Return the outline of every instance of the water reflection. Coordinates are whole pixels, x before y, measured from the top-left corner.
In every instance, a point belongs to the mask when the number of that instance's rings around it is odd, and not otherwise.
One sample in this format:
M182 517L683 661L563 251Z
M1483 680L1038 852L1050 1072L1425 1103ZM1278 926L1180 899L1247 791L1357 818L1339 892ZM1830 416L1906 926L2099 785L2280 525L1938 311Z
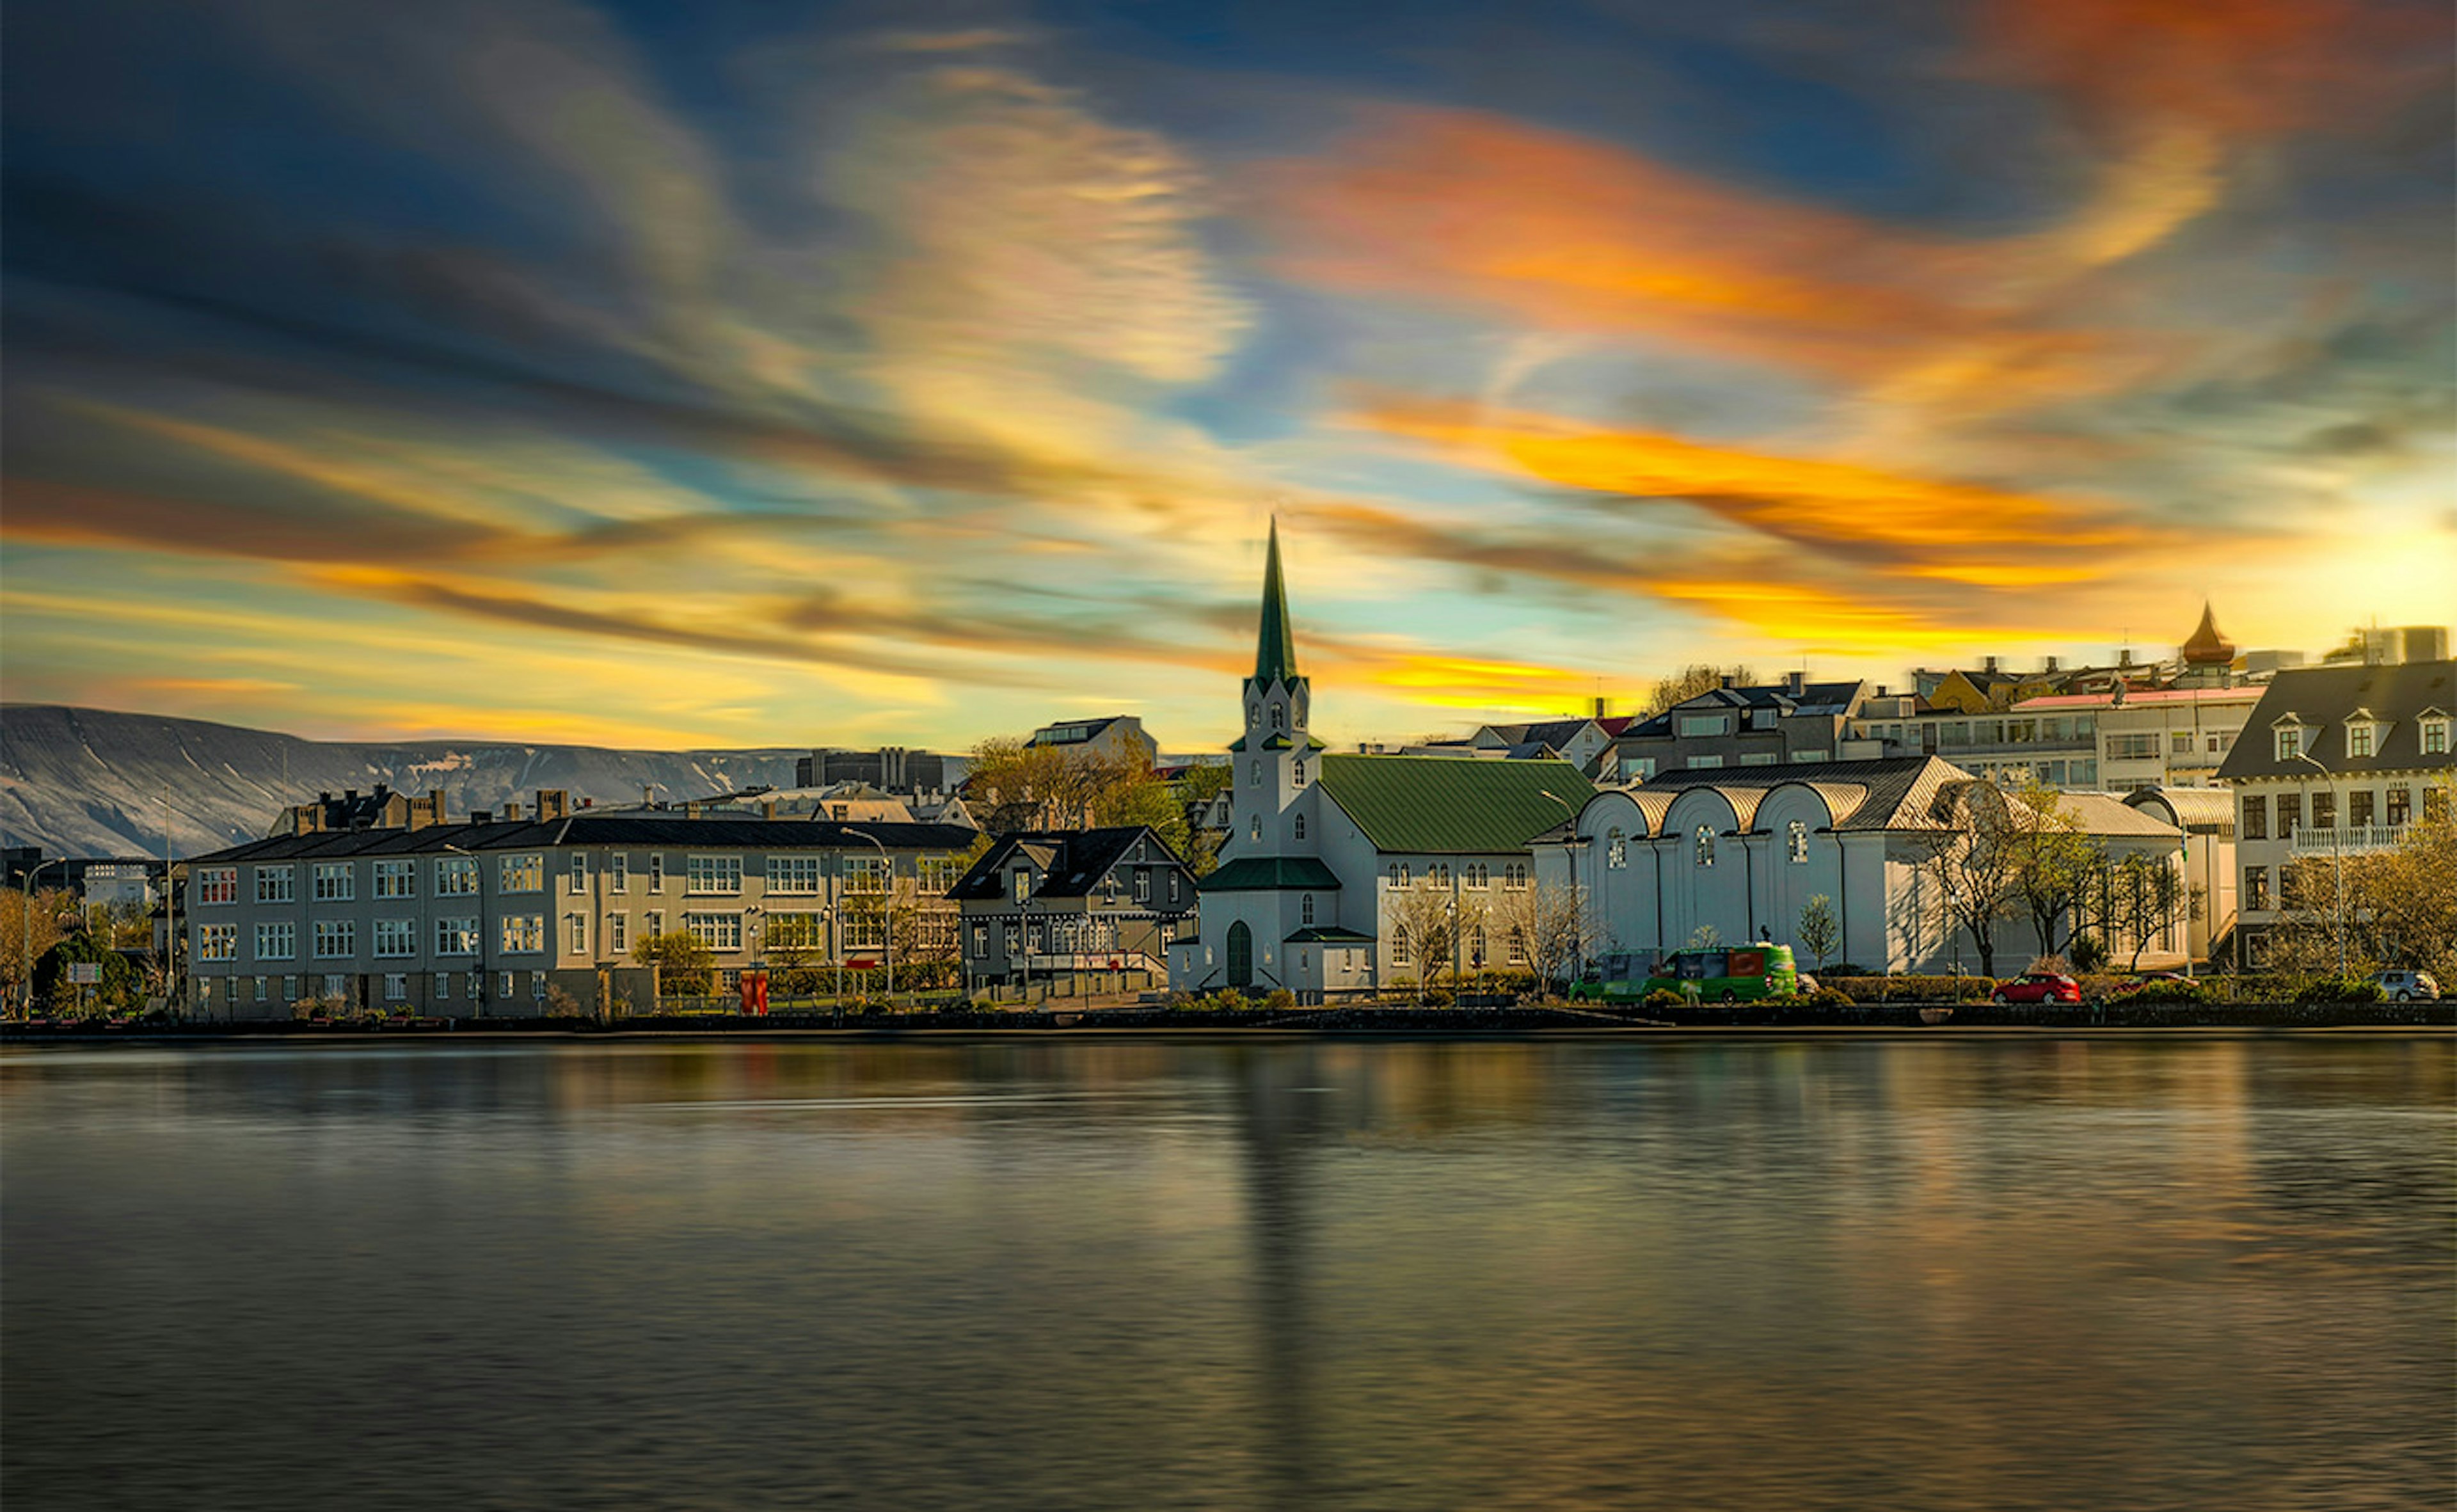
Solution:
M719 1044L20 1054L0 1062L0 1253L11 1504L1238 1507L1750 1505L1961 1506L2446 1504L2452 1487L2450 1045L2433 1040L1531 1044Z

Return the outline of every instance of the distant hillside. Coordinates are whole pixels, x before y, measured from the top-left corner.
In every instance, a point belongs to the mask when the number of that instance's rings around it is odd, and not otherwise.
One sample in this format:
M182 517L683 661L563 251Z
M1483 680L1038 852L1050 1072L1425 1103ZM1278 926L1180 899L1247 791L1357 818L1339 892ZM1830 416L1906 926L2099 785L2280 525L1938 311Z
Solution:
M37 844L53 856L160 855L167 796L174 848L180 855L196 854L263 835L284 806L313 799L320 791L368 790L381 781L414 795L441 788L452 815L502 805L539 788L560 788L599 802L638 802L645 784L658 784L669 801L759 785L791 786L795 757L810 747L663 753L576 746L444 741L391 743L323 742L202 721L51 705L0 704L0 832L10 845Z

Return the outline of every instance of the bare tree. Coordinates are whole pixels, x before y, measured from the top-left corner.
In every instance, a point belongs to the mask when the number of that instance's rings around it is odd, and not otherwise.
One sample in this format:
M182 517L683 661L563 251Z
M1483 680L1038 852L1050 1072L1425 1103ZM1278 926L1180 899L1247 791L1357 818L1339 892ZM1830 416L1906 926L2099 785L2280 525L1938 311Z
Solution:
M1391 888L1386 895L1383 917L1395 939L1404 940L1418 981L1428 987L1450 972L1459 925L1451 890L1420 879L1412 885Z
M1651 688L1639 718L1652 718L1687 700L1722 686L1724 678L1729 677L1735 686L1747 686L1756 682L1755 673L1744 664L1725 669L1703 663L1688 665L1673 675L1658 680Z
M1583 892L1576 886L1538 881L1518 890L1503 892L1497 914L1506 938L1516 938L1542 990L1549 994L1575 978L1604 935L1600 917Z
M1997 923L2013 916L2019 898L2019 848L2013 840L2006 796L1991 782L1973 779L1949 784L1938 796L1934 812L1941 828L1920 834L1914 841L1920 868L1930 881L1933 914L1949 933L1958 930L1970 935L1982 975L1993 977Z
M2057 790L2033 780L1997 796L2002 803L2002 845L2007 849L2020 903L2027 910L2044 956L2060 956L2076 923L2076 902L2091 876L2106 864L2104 851L2065 807Z

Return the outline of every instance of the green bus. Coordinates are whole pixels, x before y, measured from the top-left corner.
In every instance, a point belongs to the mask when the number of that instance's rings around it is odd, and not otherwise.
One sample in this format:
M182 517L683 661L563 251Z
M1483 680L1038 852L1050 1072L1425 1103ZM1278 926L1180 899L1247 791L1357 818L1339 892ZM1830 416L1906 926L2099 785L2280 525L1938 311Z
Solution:
M1636 1003L1658 989L1668 990L1695 1002L1730 1003L1790 995L1798 990L1798 975L1790 946L1762 942L1749 946L1687 948L1667 952L1608 952L1600 957L1595 974L1574 984L1569 995L1575 1000L1613 1003Z

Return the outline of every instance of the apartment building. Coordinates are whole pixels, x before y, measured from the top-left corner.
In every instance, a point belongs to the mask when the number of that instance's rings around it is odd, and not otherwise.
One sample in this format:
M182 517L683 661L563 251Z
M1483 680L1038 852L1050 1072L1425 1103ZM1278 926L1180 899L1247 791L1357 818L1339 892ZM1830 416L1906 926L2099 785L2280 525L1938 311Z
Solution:
M2442 660L2387 665L2341 665L2282 671L2268 686L2216 777L2234 789L2241 965L2264 964L2269 936L2279 922L2290 871L2304 861L2322 865L2402 844L2412 820L2447 806L2457 762L2452 754L2452 723L2457 721L2457 661Z
M645 1010L646 984L630 975L635 944L661 932L687 931L710 947L728 984L780 946L835 963L861 959L883 944L880 899L893 894L952 932L955 907L942 897L958 879L976 832L960 826L691 817L662 812L568 812L542 794L538 818L277 835L192 860L182 931L191 964L190 1011L211 1018L292 1018L295 1004L460 1018L536 1015L560 993L586 1009L619 988Z

